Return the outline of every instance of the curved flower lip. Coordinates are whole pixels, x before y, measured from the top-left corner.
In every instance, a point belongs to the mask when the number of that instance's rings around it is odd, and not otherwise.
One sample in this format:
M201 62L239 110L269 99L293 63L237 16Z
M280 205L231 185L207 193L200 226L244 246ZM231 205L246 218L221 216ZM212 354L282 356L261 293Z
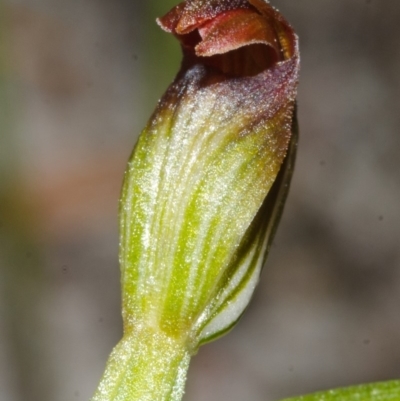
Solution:
M180 40L185 54L192 53L196 58L217 56L245 47L246 54L239 57L254 59L260 68L254 70L257 74L280 61L284 61L293 57L298 58L298 40L292 28L280 14L270 5L263 0L188 0L175 7L163 17L156 20L163 30L173 34ZM264 45L250 50L251 45L258 45ZM220 59L213 65L221 63Z

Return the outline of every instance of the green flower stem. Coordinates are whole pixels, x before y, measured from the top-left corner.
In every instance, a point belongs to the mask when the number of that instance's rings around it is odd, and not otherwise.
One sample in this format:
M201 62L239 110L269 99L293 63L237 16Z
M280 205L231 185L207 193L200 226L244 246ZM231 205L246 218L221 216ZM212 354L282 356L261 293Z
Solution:
M378 383L367 384L322 392L283 400L284 401L400 401L400 381L390 381Z
M151 328L143 327L139 325L131 332L126 334L110 355L106 370L92 401L176 401L182 398L190 359L190 355L184 341L170 337L158 330Z

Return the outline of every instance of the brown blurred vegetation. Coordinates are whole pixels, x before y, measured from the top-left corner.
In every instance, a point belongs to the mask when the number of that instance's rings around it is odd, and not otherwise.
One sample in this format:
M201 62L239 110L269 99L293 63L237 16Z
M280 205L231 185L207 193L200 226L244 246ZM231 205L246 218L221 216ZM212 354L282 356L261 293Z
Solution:
M88 400L97 385L108 354L121 335L117 219L118 196L126 160L142 127L179 66L179 47L172 38L160 31L153 20L174 5L175 1L75 0L59 3L53 0L2 0L0 12L0 401L47 401ZM227 337L202 348L192 362L185 401L220 399L266 401L325 388L400 377L400 212L400 105L400 8L397 0L296 0L276 0L272 3L286 15L301 37L302 67L299 106L301 137L297 168L285 215L253 303L237 328Z

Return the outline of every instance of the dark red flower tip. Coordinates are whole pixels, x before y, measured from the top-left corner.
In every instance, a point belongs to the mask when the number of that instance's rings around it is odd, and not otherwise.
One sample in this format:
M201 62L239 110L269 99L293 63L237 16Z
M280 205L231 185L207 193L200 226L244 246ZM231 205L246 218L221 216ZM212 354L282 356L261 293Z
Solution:
M172 33L180 40L186 59L186 64L193 64L201 58L203 63L214 67L225 73L235 75L255 75L281 61L297 56L297 38L290 26L276 10L263 0L186 0L175 7L163 17L157 20L160 26L166 31Z

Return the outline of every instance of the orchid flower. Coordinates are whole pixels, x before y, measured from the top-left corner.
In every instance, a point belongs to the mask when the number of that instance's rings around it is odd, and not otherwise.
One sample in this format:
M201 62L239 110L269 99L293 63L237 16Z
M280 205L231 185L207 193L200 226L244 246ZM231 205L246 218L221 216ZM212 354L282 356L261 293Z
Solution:
M182 398L189 361L200 345L224 334L235 325L250 301L280 218L292 175L297 143L295 104L299 70L298 40L292 28L274 8L263 0L186 0L157 21L161 28L177 37L181 44L183 55L182 67L162 98L135 146L126 171L120 203L120 256L122 291L123 338L113 351L93 401L177 401Z

